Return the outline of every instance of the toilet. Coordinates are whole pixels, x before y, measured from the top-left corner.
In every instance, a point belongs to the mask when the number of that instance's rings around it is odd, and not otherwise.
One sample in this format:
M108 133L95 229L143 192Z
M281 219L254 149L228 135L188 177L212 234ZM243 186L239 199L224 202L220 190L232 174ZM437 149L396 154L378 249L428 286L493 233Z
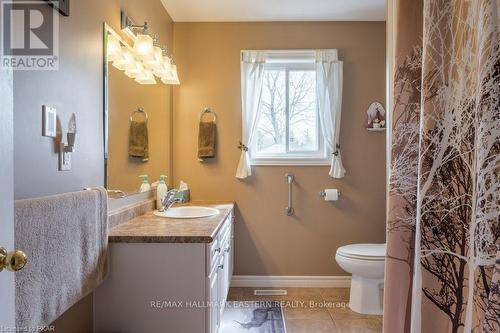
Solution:
M352 274L350 294L350 307L353 311L364 314L382 315L383 311L383 291L386 248L386 244L351 244L337 248L335 260L343 270Z

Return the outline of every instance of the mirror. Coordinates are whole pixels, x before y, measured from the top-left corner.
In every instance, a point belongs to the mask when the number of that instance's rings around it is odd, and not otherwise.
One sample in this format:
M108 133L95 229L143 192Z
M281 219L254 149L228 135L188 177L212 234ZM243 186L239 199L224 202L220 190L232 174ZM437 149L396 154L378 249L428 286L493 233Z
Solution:
M127 54L133 53L133 45L107 25L104 25L104 122L106 187L112 196L118 197L144 191L145 187L141 187L143 180L140 175L147 175L149 184L158 181L161 175L170 176L171 164L171 151L170 147L171 125L170 103L171 93L170 86L163 83L149 72L150 76L145 75L141 78L141 71L148 72L140 63L132 58L131 62L127 63Z

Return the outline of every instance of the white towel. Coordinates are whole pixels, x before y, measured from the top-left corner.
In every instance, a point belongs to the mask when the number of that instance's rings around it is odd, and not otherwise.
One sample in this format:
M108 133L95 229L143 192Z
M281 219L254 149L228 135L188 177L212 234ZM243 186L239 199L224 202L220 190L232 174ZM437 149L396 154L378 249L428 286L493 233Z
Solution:
M33 327L49 325L68 309L95 289L105 278L108 271L107 248L108 231L107 214L107 194L104 188L95 190L83 191L39 198L15 201L15 238L16 248L23 250L27 255L28 261L24 269L16 273L16 326L21 327Z

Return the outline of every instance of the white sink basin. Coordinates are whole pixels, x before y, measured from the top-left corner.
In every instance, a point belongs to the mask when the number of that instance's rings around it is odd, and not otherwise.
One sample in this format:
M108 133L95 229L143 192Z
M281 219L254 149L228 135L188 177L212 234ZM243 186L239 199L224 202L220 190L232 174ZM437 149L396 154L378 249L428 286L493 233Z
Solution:
M213 216L218 214L221 212L217 209L208 207L194 206L182 206L180 207L174 207L170 208L166 211L162 212L157 211L157 210L152 213L155 215L161 217L171 218L188 219L207 217Z

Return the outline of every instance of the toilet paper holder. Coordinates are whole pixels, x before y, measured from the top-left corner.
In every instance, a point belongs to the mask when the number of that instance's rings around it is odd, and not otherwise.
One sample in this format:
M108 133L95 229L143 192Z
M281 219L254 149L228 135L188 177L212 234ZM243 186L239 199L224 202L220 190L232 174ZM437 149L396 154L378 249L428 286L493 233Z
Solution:
M319 193L319 197L325 198L324 197L326 196L326 192L325 190L321 190ZM340 198L341 193L342 192L338 191L338 195Z

